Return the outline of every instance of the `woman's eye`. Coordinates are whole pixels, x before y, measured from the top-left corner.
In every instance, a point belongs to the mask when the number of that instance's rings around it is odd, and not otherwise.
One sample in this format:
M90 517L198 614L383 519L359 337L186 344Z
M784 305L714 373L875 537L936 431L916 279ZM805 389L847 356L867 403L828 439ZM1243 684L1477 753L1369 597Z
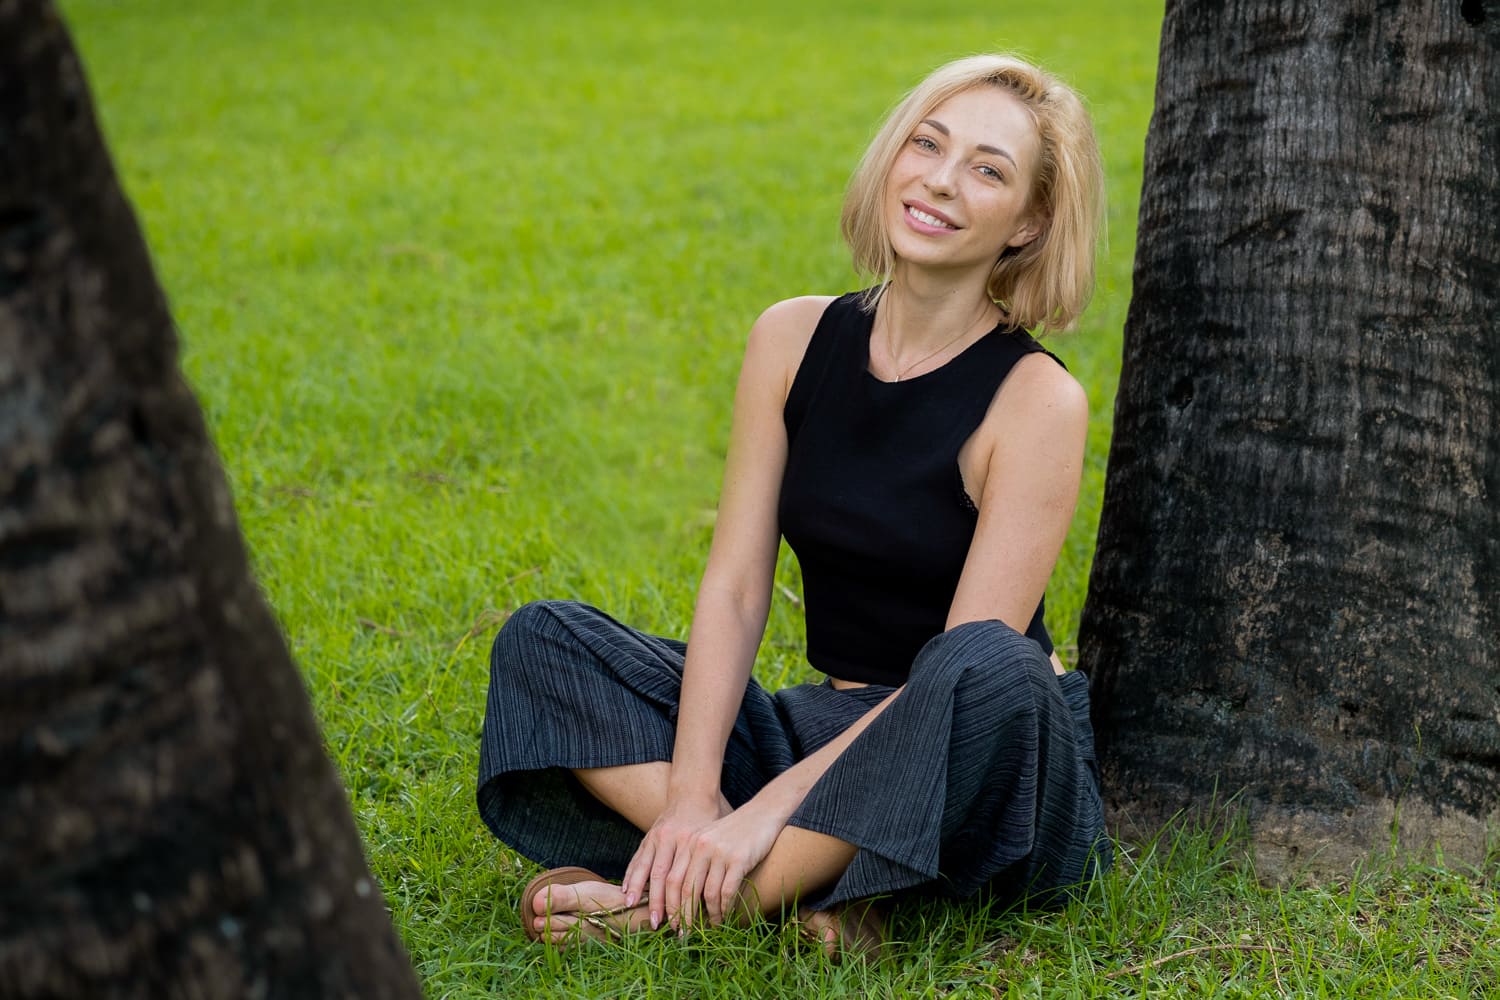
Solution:
M981 165L978 170L985 176L991 179L999 181L1005 180L1003 176L996 168L986 165Z
M925 150L936 150L936 142L925 136L917 136L912 139L914 144Z

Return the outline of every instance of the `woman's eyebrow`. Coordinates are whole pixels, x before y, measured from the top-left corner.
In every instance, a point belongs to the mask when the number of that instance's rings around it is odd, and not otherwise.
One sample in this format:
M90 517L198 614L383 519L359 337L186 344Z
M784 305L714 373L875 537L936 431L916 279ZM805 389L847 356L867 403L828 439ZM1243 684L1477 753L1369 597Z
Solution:
M1003 157L1011 162L1012 166L1019 169L1014 157L1005 150L986 144L980 144L975 147L978 151ZM942 123L935 119L927 118L920 123L928 125L946 137L951 135L950 130Z

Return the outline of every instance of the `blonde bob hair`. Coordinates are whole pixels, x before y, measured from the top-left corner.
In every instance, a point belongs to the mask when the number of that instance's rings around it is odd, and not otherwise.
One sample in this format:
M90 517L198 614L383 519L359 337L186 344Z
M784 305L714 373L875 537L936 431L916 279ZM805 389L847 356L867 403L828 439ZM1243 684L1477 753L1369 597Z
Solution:
M935 70L895 107L871 142L850 181L842 208L841 229L859 273L878 279L862 306L872 311L894 270L895 258L883 208L887 180L896 157L920 121L951 96L988 85L1014 95L1028 109L1040 138L1040 155L1028 203L1041 222L1041 232L1024 246L1007 248L999 256L987 281L987 293L1005 313L1010 328L1028 328L1041 335L1069 327L1084 310L1093 291L1096 246L1103 219L1103 170L1091 120L1077 94L1050 73L1010 55L980 55L956 60Z

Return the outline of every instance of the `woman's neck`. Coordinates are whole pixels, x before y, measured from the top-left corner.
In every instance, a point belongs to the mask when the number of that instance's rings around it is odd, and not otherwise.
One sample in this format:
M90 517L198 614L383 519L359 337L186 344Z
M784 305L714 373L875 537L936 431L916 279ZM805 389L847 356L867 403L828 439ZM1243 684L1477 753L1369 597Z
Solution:
M913 273L913 269L899 269L878 301L877 319L887 346L896 358L909 357L938 349L966 331L973 336L962 338L966 343L993 328L1003 317L1001 311L988 297L982 285L969 281L960 282L944 281L924 273Z

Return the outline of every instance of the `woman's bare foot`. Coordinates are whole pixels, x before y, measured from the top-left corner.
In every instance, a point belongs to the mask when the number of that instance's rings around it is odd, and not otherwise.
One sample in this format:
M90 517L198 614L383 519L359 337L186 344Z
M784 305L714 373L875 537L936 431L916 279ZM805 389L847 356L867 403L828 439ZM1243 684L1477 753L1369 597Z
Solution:
M643 904L627 908L623 888L581 868L560 868L546 872L531 881L523 892L520 908L523 929L530 939L564 945L577 938L617 940L627 934L650 928L648 908Z
M619 885L597 878L571 882L546 881L535 889L531 902L533 913L540 915L552 915L575 914L581 911L616 911L625 908L626 902L623 888Z
M882 954L886 940L885 914L872 901L858 900L826 910L797 909L796 920L801 934L820 945L829 959L835 961L850 956L867 959L878 959Z

